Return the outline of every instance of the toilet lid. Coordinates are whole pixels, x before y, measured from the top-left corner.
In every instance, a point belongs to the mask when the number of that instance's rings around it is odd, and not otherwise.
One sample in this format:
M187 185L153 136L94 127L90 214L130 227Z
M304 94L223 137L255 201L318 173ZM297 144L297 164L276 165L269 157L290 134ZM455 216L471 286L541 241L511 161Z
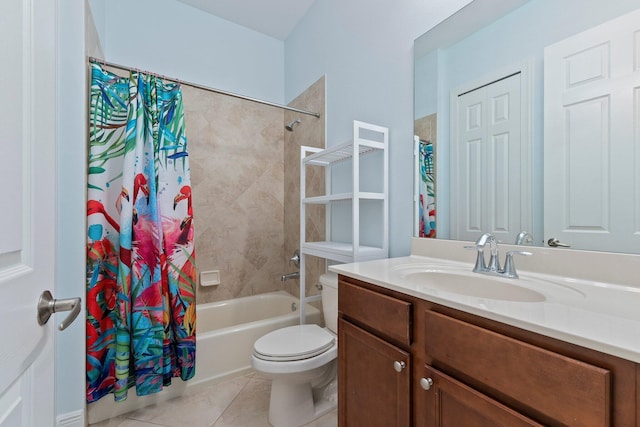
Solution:
M334 345L335 339L334 335L314 324L308 325L299 325L287 327L270 332L257 340L254 345L254 355L260 359L275 361L289 361L306 359L313 357L326 351Z

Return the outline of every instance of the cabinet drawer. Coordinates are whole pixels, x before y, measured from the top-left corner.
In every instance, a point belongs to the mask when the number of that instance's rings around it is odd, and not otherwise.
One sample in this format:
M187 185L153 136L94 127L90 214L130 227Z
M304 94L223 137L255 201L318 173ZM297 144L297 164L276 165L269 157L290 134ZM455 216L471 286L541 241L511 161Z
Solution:
M386 337L408 346L411 344L411 334L412 326L411 317L412 303L372 291L344 281L340 281L338 303L340 313L357 323L368 326Z
M432 311L426 311L425 348L433 366L446 372L496 398L517 407L522 411L553 424L587 427L611 426L611 375L610 371L544 349Z

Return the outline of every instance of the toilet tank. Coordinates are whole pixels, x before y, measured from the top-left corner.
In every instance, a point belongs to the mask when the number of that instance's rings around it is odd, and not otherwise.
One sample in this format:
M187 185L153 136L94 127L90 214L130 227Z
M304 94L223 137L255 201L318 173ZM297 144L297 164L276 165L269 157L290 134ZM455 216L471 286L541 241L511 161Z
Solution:
M326 327L337 334L338 299L338 277L336 273L330 273L321 274L319 281L322 286L321 296L322 294L322 306Z

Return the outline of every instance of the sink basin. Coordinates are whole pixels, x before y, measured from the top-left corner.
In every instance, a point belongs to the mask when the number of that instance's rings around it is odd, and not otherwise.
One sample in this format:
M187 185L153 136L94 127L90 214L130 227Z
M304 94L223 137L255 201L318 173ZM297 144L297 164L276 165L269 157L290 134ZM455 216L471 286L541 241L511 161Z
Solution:
M410 263L398 264L391 268L392 274L410 283L412 287L420 290L461 295L478 298L517 302L542 302L550 300L558 301L563 300L572 300L585 298L585 294L574 287L550 277L543 277L530 274L519 278L509 278L472 272L471 267L467 265L463 266L450 263Z
M427 271L410 272L402 276L415 281L420 288L435 290L473 297L500 300L522 302L542 302L546 300L545 295L535 290L520 286L514 283L513 279L505 279L477 274L458 273L450 271L439 271L431 270Z

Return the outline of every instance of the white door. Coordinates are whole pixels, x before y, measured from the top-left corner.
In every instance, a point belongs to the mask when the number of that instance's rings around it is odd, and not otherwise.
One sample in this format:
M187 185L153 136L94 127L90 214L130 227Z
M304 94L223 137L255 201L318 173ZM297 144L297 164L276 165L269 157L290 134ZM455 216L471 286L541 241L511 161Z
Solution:
M552 237L574 248L636 253L640 252L640 159L639 153L640 133L640 11L636 11L554 44L545 49L544 96L545 143L544 148L545 181L544 188L544 225L545 243Z
M517 73L507 77L459 95L452 99L454 123L452 133L452 239L475 240L484 232L491 232L500 242L513 243L522 228L521 195L521 74Z
M56 127L55 100L56 82L55 78L56 2L51 0L1 0L0 5L0 196L0 343L0 427L38 426L45 427L54 426L54 322L39 327L36 317L36 307L41 293L46 289L54 290L55 163Z

